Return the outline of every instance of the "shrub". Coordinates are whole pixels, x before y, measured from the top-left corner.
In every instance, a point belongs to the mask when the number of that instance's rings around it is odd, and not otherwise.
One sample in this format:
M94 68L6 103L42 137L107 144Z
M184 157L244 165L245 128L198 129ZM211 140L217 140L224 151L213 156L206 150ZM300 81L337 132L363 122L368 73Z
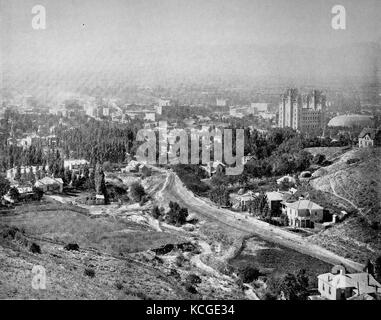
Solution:
M192 285L188 283L185 283L184 286L187 291L192 294L196 294L198 293L195 287Z
M84 275L89 276L87 277L94 278L95 276L95 270L90 268L85 268L84 273Z
M136 182L130 186L129 193L132 199L136 202L140 202L145 195L146 194L144 189L142 185Z
M255 268L250 266L246 266L246 267L239 271L239 276L241 279L243 283L250 283L258 279L258 278L261 274L259 270Z
M145 194L141 199L139 203L140 206L143 206L148 200L148 198Z
M186 208L181 208L178 203L170 201L169 205L170 209L168 213L167 214L167 222L171 224L180 225L186 223L186 219L188 216L188 209Z
M158 206L154 206L151 211L151 216L156 219L159 219L162 213L161 212Z
M70 251L79 251L79 247L78 244L74 243L68 243L65 247L64 245L64 249Z
M30 247L30 251L33 253L36 253L41 254L41 250L40 246L35 243L32 243Z
M175 261L175 265L179 267L181 267L186 260L183 254L181 252L176 256Z
M128 295L134 296L139 298L143 300L153 300L150 297L143 292L139 291L135 289L126 288L124 291L125 294Z
M168 274L168 276L174 277L177 280L181 280L181 277L179 273L176 269L172 268L171 268Z
M371 223L371 227L372 229L377 231L378 230L380 229L380 223L378 221L374 221L372 222Z
M44 194L43 190L37 187L33 187L33 199L36 201L40 201L42 198Z
M192 285L196 285L201 283L202 281L200 277L195 274L191 274L187 276L186 281L188 283Z

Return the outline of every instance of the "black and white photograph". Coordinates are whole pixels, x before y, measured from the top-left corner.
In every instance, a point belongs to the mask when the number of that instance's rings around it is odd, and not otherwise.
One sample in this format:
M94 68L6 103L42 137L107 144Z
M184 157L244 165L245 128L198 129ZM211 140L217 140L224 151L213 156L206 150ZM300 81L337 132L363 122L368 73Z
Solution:
M131 300L142 303L141 314L157 320L203 316L238 317L240 300L250 309L256 308L254 300L307 302L313 309L316 301L381 300L381 0L0 0L0 300Z

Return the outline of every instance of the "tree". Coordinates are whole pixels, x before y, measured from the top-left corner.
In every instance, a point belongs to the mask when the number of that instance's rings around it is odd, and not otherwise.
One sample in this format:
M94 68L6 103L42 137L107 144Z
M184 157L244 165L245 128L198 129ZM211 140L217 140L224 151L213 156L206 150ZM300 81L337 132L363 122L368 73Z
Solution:
M129 191L130 197L136 202L140 202L142 199L146 194L143 186L139 183L136 182L130 185Z
M89 168L87 164L85 164L83 171L83 176L85 180L88 180L90 176L90 172Z
M230 195L228 189L223 185L218 185L210 190L209 193L209 198L214 202L220 206L228 206L230 202Z
M69 185L72 180L72 174L70 170L69 169L65 169L64 173L64 177L63 180L65 184L65 185Z
M7 194L8 190L9 192L10 186L10 182L6 179L4 177L0 176L0 198Z
M95 171L94 179L95 185L95 189L97 194L103 194L106 188L105 183L105 176L102 168L100 164L98 163L97 163Z
M257 280L260 275L260 271L259 270L255 268L250 266L247 266L240 270L239 271L239 276L243 283L250 283L256 280Z
M168 213L167 214L167 222L171 224L177 225L181 225L185 223L186 223L186 219L188 216L188 209L186 208L181 208L178 203L170 201L169 205L170 209Z
M18 165L16 169L15 180L17 181L21 180L22 175L21 174L21 167L19 166Z
M279 187L281 191L288 191L290 188L295 187L294 183L291 182L288 178L284 178L281 182Z
M190 284L191 285L197 285L201 283L202 281L202 280L198 275L194 274L189 274L186 278L186 282Z
M319 165L323 163L326 159L325 155L323 154L316 154L313 158L312 162L315 164L318 164Z
M250 201L248 205L249 211L252 215L255 215L260 216L263 218L270 218L271 216L271 211L269 207L268 202L267 196L263 193L262 193L257 196L254 197L252 201Z
M151 214L153 218L158 219L161 217L162 213L158 206L154 206L152 209Z
M18 202L20 199L20 194L17 188L13 187L11 189L10 187L9 193L9 197L16 202Z
M29 183L30 181L33 185L35 182L35 176L33 172L33 168L31 167L30 166L27 176L27 178L26 178Z
M280 281L276 283L276 291L279 293L283 292L284 297L288 300L307 300L308 294L309 280L304 269L301 269L296 275L289 273L284 276Z
M44 193L43 190L37 187L33 187L33 199L37 201L40 201L42 198Z

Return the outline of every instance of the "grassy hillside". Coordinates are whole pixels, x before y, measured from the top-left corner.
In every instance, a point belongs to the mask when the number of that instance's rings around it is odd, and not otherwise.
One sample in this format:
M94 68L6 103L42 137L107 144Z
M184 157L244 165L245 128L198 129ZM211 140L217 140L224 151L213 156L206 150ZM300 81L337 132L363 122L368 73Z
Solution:
M185 231L166 228L164 232L159 232L149 226L128 219L128 215L90 215L85 209L69 205L50 203L22 205L13 210L4 210L0 212L0 299L218 299L242 299L246 296L233 279L226 279L222 275L205 273L197 264L197 252L190 243L197 249L197 242ZM32 268L36 265L43 266L46 270L46 290L36 290L32 288ZM187 277L194 273L202 279L202 283L197 286L197 292L190 293L187 287ZM79 244L79 251L68 251L63 247L69 243ZM155 253L155 249L171 247L169 254ZM36 245L40 247L40 253L31 249ZM178 257L183 257L179 262Z
M317 170L313 175L314 179L310 183L313 188L320 191L331 194L341 201L341 203L345 205L348 212L355 212L346 221L342 222L327 230L313 237L314 241L332 250L357 260L362 261L381 254L381 209L380 205L381 195L381 148L376 148L362 149L356 148L346 152L337 158L332 165Z

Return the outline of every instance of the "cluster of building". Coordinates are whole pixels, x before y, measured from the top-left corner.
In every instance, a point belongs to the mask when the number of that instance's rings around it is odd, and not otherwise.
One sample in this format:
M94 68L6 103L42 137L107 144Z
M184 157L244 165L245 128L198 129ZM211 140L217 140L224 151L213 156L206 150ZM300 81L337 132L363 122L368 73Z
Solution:
M250 105L242 106L230 106L229 109L229 115L230 117L239 118L243 118L250 115L261 117L261 118L271 120L276 118L276 114L271 112L270 112L269 108L268 103L251 103Z
M11 129L9 133L9 137L7 139L7 145L12 145L20 147L26 149L32 146L46 147L53 148L58 145L58 139L55 134L55 127L47 128L42 128L42 125L37 132L24 133L20 134L19 132L15 133L13 122L11 125Z
M46 164L46 166L21 166L17 168L11 168L6 171L6 178L11 182L11 188L16 188L21 199L26 199L33 194L33 187L38 188L45 193L63 193L64 184L63 179L52 176L48 174L49 168ZM64 161L64 168L71 171L74 174L78 176L83 171L84 167L89 165L89 161L82 159L69 159ZM12 199L11 192L8 192L4 197L5 200L11 203L15 203L15 199ZM18 174L20 174L20 179L16 179ZM28 179L31 175L34 179Z
M150 176L152 171L146 164L140 162L135 160L131 160L126 167L121 169L121 172L124 173L139 173L143 175L144 176Z
M324 214L324 207L312 201L306 196L300 195L295 187L290 187L288 191L270 191L264 193L266 196L268 207L271 213L272 220L281 223L286 216L287 225L296 228L323 228L332 223L337 218L333 215L333 221L325 222L326 218ZM230 201L234 210L243 211L248 211L250 204L254 198L260 196L260 193L251 191L244 192L242 188L238 193L234 193L230 194ZM281 177L277 182L279 184L285 179L291 182L295 179L289 176Z

